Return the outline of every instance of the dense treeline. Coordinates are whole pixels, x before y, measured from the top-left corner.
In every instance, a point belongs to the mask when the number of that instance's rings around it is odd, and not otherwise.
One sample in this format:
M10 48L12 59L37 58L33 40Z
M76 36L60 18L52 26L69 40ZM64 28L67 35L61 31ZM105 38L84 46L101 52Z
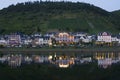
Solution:
M116 25L116 27L120 32L120 10L112 12L109 16L109 18L112 23Z
M108 12L98 7L94 7L96 6L90 4L77 2L78 3L66 2L62 1L64 2L53 2L45 1L47 2L38 1L34 1L36 2L31 2L19 3L15 5L11 5L6 9L1 10L4 12L9 12L7 13L12 12L37 12L39 11L49 13L61 13L65 11L75 12L84 11L88 12L90 11L94 11L92 12L97 13L103 15L108 15Z
M109 12L102 9L93 5L85 3L76 2L63 2L65 1L60 2L44 1L46 2L40 1L34 1L36 2L31 2L19 3L15 5L11 5L7 8L0 10L0 34L4 34L17 31L25 33L30 34L34 32L41 32L43 33L49 31L70 31L74 32L79 31L90 33L94 33L94 34L99 32L106 31L114 33L118 33L120 30L119 25L120 27L120 14L119 16L118 12Z

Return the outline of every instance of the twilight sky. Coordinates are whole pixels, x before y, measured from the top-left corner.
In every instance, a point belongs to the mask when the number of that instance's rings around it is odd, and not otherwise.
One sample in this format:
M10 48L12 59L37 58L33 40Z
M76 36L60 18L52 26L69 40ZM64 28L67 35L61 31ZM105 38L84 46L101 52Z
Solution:
M120 10L120 0L63 0L65 1L69 1L76 2L76 1L88 3L93 4L96 6L100 7L108 11ZM38 0L0 0L0 9L7 7L12 4L15 4L19 2L19 3L29 1L40 1ZM62 0L50 0L53 1L64 1ZM42 0L44 1L46 0Z

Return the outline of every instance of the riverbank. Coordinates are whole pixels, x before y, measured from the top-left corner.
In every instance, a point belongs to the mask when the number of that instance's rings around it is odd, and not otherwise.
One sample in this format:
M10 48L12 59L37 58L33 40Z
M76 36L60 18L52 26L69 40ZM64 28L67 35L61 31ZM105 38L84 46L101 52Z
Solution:
M38 53L42 53L45 52L43 53L56 52L68 52L66 53L75 52L84 53L84 52L88 53L89 51L89 53L98 52L120 52L120 47L90 47L86 48L2 48L0 49L0 53L24 53L22 52L29 53L35 52Z

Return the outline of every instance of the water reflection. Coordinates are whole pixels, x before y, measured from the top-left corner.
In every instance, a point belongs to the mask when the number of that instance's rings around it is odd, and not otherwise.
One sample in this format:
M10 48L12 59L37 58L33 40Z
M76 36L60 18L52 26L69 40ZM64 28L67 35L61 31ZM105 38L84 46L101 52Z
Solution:
M29 64L36 63L40 64L43 63L55 65L58 67L63 68L71 67L75 65L79 65L86 64L94 63L98 64L98 67L107 68L113 64L119 63L120 61L120 53L101 53L98 52L94 53L81 53L77 54L79 53L74 53L71 55L66 54L64 53L62 54L58 53L60 54L56 53L51 53L47 55L40 54L38 55L33 54L29 55L17 54L7 54L1 55L0 60L1 63L3 63L7 64L12 67L19 67L24 64Z
M112 65L113 64L120 62L120 53L96 53L95 58L98 62L98 66L101 67L106 68Z

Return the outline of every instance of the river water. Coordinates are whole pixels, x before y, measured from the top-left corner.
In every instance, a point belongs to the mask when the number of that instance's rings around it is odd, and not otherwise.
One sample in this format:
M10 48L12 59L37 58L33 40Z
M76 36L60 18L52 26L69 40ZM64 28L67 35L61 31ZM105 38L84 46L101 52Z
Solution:
M66 53L51 52L53 53L49 52L51 53L43 53L35 54L37 53L27 54L22 53L16 54L18 53L2 54L1 52L0 57L0 63L6 64L11 67L19 67L24 64L31 64L33 63L42 64L42 63L55 65L56 67L65 68L71 67L75 65L89 64L94 63L98 65L98 67L105 68L105 69L109 67L113 64L119 64L120 62L120 53L118 52L114 53L116 52L102 52L86 53L79 53L81 52L73 53L75 52L70 53L64 52Z

